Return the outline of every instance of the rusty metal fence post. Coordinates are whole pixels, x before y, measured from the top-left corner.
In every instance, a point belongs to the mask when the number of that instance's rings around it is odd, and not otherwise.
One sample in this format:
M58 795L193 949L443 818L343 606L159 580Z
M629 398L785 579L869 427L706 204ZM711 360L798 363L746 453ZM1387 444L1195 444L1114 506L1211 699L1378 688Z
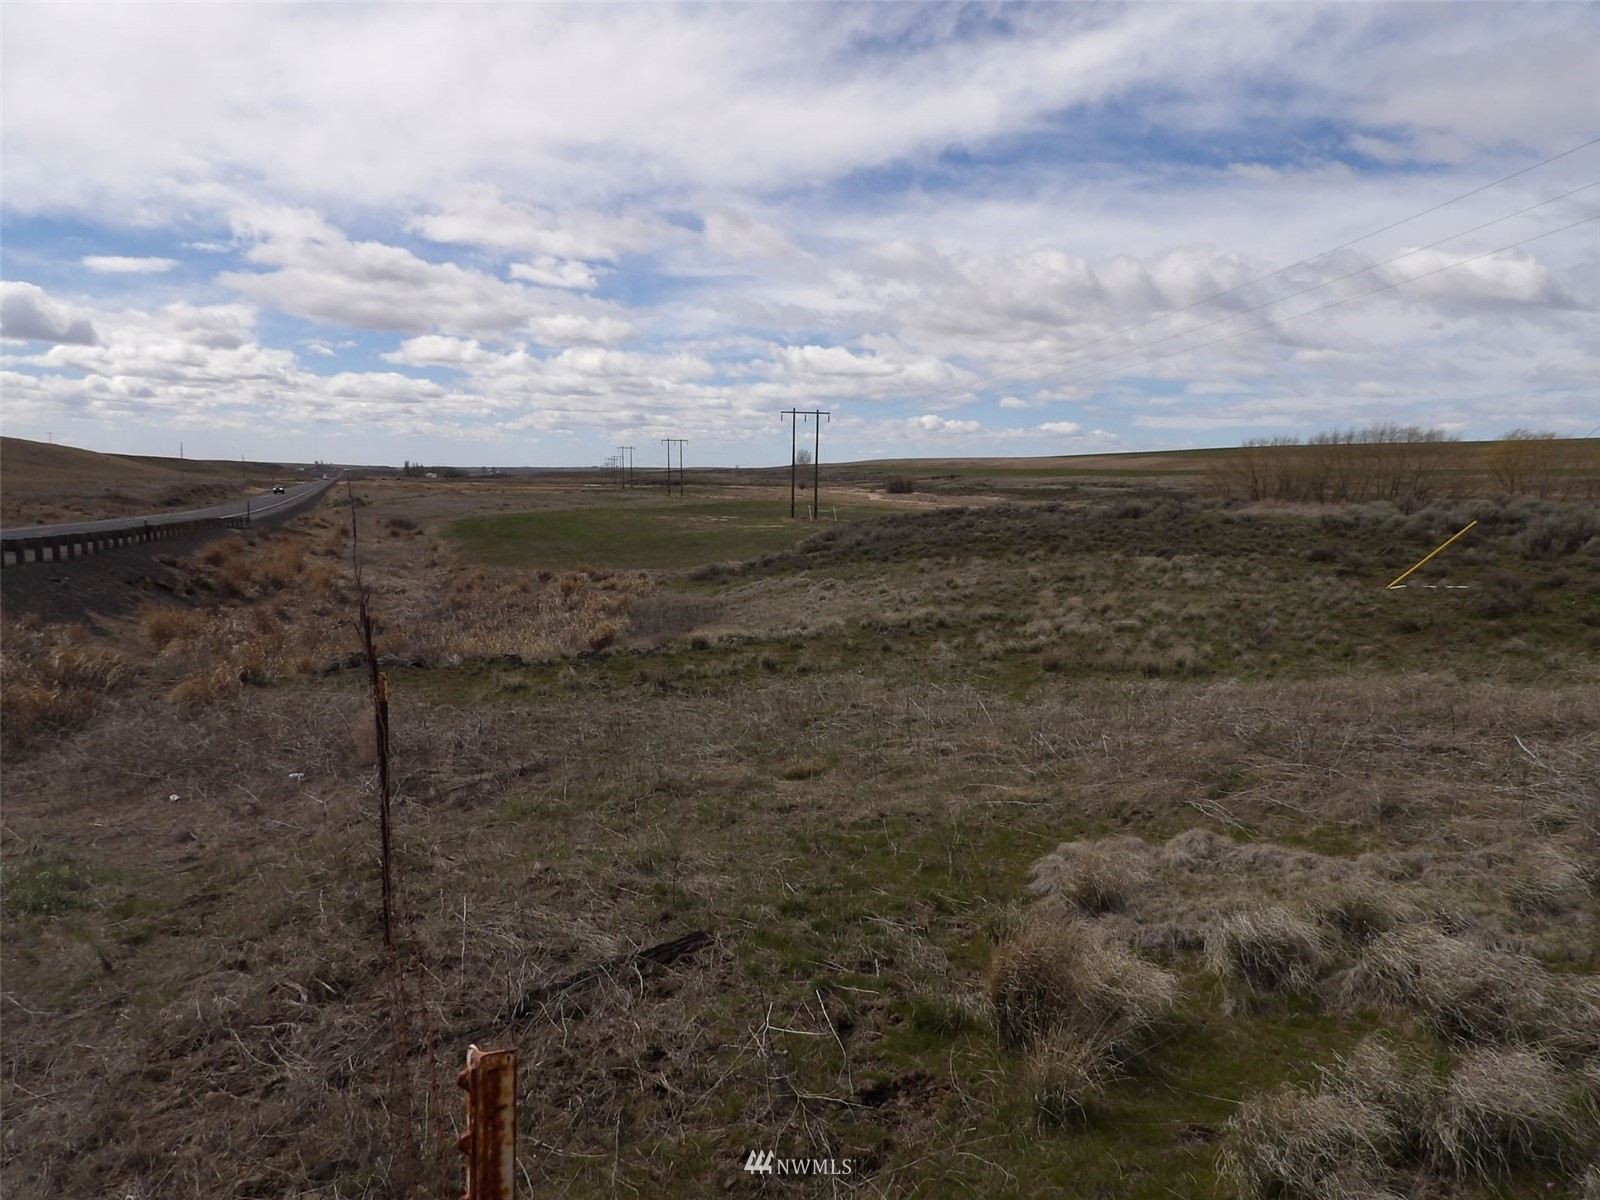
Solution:
M516 1050L481 1051L475 1044L468 1048L465 1068L457 1076L458 1085L465 1091L466 1127L457 1144L466 1158L466 1188L462 1200L512 1200L515 1171L516 1095Z

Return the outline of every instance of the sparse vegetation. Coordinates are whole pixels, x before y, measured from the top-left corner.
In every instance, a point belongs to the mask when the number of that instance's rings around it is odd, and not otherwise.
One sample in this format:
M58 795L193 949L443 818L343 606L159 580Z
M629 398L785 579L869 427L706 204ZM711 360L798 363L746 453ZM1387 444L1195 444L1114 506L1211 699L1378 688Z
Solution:
M845 496L838 526L790 525L784 500L743 495L721 509L649 496L574 497L493 481L358 484L361 541L392 703L399 867L444 1084L467 1041L523 1051L522 1157L529 1194L697 1196L755 1186L738 1168L752 1147L853 1159L840 1193L1329 1196L1583 1195L1600 1094L1600 929L1596 653L1583 617L1600 593L1600 559L1576 507L1532 495L1286 512L1235 506L1167 486L1125 486L1079 502L929 508L872 518ZM353 662L347 510L303 515L285 532L225 538L181 564L182 584L134 615L71 628L13 618L5 626L4 1087L7 1194L395 1196L410 1172L391 1091L387 987L375 938L371 720ZM1465 588L1384 593L1385 582L1474 516L1481 524L1432 575ZM422 1162L458 1131L453 1095L437 1130L421 1052L409 1064ZM710 936L666 966L632 954L693 931ZM491 499L532 515L494 514L481 535L449 524ZM62 713L12 695L60 696Z

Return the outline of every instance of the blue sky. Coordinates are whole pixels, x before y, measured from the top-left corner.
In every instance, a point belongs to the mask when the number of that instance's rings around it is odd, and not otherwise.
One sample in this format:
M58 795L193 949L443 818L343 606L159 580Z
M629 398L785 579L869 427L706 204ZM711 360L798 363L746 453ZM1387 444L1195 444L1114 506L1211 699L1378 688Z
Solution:
M0 335L3 432L112 451L339 461L581 465L678 436L699 464L780 462L787 451L781 408L829 408L823 458L1063 454L1202 446L1390 420L1490 438L1517 426L1583 435L1600 422L1600 221L1600 186L1600 165L1599 144L1368 239L1363 235L1599 136L1591 73L1600 56L1600 8L1590 4L1472 5L231 5L5 6ZM1241 285L1357 238L1356 244L1241 289Z

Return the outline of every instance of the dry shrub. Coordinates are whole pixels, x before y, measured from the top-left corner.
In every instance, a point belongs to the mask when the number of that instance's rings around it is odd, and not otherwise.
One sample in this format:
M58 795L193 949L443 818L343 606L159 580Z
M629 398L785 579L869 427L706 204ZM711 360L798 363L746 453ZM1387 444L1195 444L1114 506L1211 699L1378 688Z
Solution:
M1035 910L1017 937L997 947L989 969L988 989L1002 1041L1011 1046L1029 1045L1058 1030L1103 1039L1123 1054L1132 1053L1140 1036L1170 1011L1180 990L1178 977L1141 959L1102 931L1057 910Z
M151 604L142 609L137 618L140 630L148 642L159 652L175 641L190 639L198 635L205 627L208 621L206 613L164 605Z
M624 624L617 620L602 620L591 626L585 639L588 649L597 651L608 647L615 643L624 630Z
M1554 1065L1526 1049L1496 1047L1473 1049L1461 1058L1442 1092L1429 1129L1430 1150L1437 1164L1462 1179L1490 1177L1520 1165L1560 1162L1578 1147L1581 1129L1576 1117L1571 1084Z
M300 537L279 536L268 541L256 557L258 578L265 584L275 589L282 588L296 581L305 569L308 543Z
M168 693L168 699L178 707L191 708L209 704L237 689L241 683L239 671L229 663L222 663L183 679L173 686Z
M1091 915L1122 911L1136 895L1152 886L1153 878L1145 863L1149 848L1137 838L1126 837L1105 840L1063 843L1052 853L1033 867L1031 888L1041 895L1058 895L1082 912Z
M81 626L50 626L29 622L6 627L0 659L0 708L4 711L3 744L7 756L89 723L104 697L133 676L134 664L115 648L95 643Z
M209 543L198 555L199 560L213 567L218 567L238 557L245 546L240 536L227 535Z
M1249 994L1303 991L1315 985L1329 959L1323 934L1315 925L1279 905L1232 913L1213 924L1205 939L1205 958L1210 969L1227 983Z
M1065 1124L1081 1119L1090 1105L1118 1075L1114 1047L1103 1037L1059 1029L1046 1035L1030 1050L1024 1078L1042 1117L1059 1124Z
M1368 1200L1384 1194L1381 1186L1386 1160L1396 1141L1396 1129L1380 1108L1347 1093L1313 1091L1286 1085L1243 1102L1225 1124L1225 1138L1218 1162L1220 1172L1232 1180L1243 1197L1279 1197L1288 1200Z
M1536 961L1522 956L1489 950L1422 925L1401 928L1373 939L1341 984L1340 993L1347 1004L1370 1004L1413 1012L1422 1023L1443 1040L1467 1043L1511 1041L1537 1036L1542 1027L1541 1013L1545 1008L1545 973Z

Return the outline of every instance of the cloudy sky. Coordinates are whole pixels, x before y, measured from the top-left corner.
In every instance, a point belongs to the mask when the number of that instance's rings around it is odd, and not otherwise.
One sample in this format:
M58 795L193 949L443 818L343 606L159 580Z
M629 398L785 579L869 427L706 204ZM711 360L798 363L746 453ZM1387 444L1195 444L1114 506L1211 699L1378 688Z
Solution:
M827 408L823 460L1179 448L1394 419L1489 438L1518 425L1583 435L1600 419L1600 142L1593 69L1600 58L1600 4L1313 4L211 5L4 5L0 320L4 432L106 450L307 460L509 464L595 464L628 443L641 464L663 458L662 437L687 437L690 465L786 462L785 408Z

